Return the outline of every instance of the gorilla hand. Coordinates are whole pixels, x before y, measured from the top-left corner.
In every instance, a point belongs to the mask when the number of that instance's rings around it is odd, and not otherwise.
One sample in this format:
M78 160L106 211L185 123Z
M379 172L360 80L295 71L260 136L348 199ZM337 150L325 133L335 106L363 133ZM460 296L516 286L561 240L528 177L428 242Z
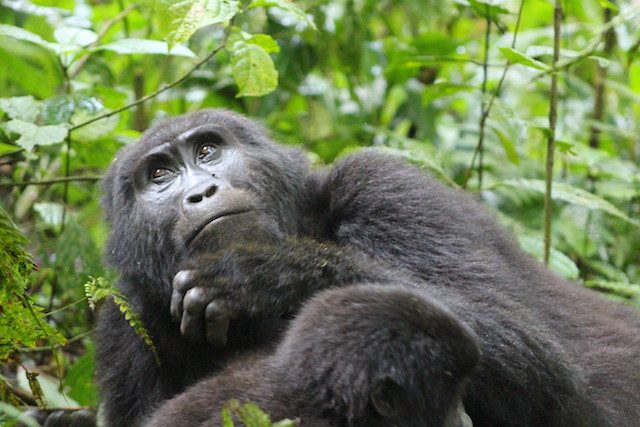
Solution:
M295 313L304 301L321 290L360 282L371 282L386 283L392 280L398 282L398 274L391 278L387 269L381 267L379 262L374 263L369 258L345 247L304 239L291 238L275 244L239 244L224 252L196 256L177 273L173 280L173 292L171 300L171 314L180 324L181 335L197 341L205 338L211 344L217 347L225 346L230 321L239 317L258 318L277 318Z

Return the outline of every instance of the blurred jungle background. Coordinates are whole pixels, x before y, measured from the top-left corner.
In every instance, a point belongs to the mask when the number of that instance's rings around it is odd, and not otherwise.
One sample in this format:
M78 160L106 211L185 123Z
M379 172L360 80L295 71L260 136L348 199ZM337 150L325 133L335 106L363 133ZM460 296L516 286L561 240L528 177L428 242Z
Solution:
M119 148L137 139L149 125L164 117L210 107L227 107L262 121L281 143L304 146L314 164L323 165L361 146L378 146L424 168L446 183L476 193L516 235L523 248L562 275L634 306L640 304L640 0L629 0L200 0L131 2L126 0L0 0L0 321L0 423L10 423L26 406L96 408L99 402L93 380L93 308L103 297L118 295L112 286L117 277L100 260L108 229L101 212L99 180ZM144 334L134 315L122 301L123 314Z

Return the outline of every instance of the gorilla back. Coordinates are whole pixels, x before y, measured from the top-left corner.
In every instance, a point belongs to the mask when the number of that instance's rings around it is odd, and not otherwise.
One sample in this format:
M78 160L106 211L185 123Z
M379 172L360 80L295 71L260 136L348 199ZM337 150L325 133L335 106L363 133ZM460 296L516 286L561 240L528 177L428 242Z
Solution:
M326 170L310 170L301 152L275 144L258 124L225 110L207 110L163 121L146 132L140 141L125 148L113 163L104 182L104 204L112 229L107 248L107 260L121 272L119 287L134 306L154 340L162 363L157 366L153 355L112 305L104 308L98 325L98 375L107 425L128 425L140 422L166 400L178 396L175 401L206 401L206 391L224 383L232 395L213 394L214 398L250 398L284 416L306 415L312 419L350 424L349 410L360 406L381 420L416 397L444 399L436 408L455 408L469 377L463 404L474 425L549 425L568 426L637 425L640 415L640 317L637 311L609 301L575 283L563 281L520 250L511 238L484 208L463 192L445 187L421 171L372 149L353 154ZM336 343L349 349L354 340L325 320L331 311L313 298L324 290L353 285L383 287L400 292L408 290L426 306L441 306L450 320L437 323L442 344L434 347L432 357L416 358L411 352L393 353L336 351ZM480 359L460 370L465 374L417 391L391 376L383 388L382 399L371 388L344 387L323 396L328 400L306 407L292 396L270 400L270 395L255 396L233 380L241 365L265 379L265 384L282 384L281 390L302 390L305 376L275 374L269 361L282 360L287 342L314 343L312 358L350 367L356 379L358 370L387 363L404 375L423 369L440 379L447 378L448 366L459 366L459 354L473 354L476 344L480 350ZM388 307L372 304L373 310L354 310L364 340L373 340L371 349L380 348L379 336L394 336L401 347L408 341L400 334L372 334L370 326L393 314ZM414 420L420 425L441 425L450 412L440 412ZM447 337L467 328L472 332L455 352ZM349 409L327 404L336 401L354 402ZM285 359L310 356L290 351ZM318 324L317 338L308 324ZM174 403L168 413L181 414ZM316 407L343 408L317 412Z

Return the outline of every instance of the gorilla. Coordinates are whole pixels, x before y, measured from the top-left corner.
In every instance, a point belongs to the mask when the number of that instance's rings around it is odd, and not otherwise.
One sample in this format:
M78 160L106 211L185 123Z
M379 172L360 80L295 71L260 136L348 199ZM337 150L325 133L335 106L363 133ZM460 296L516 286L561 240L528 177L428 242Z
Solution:
M372 149L349 155L328 169L310 169L303 152L274 143L260 125L230 111L211 109L164 120L119 153L104 179L104 209L112 227L105 258L122 274L118 285L138 314L155 342L160 363L112 303L102 308L97 329L97 375L106 425L220 424L220 410L229 399L256 402L275 418L299 418L305 426L352 426L484 426L598 426L637 425L640 415L640 314L630 308L604 299L592 291L559 278L520 250L510 235L470 195L445 187L420 170Z

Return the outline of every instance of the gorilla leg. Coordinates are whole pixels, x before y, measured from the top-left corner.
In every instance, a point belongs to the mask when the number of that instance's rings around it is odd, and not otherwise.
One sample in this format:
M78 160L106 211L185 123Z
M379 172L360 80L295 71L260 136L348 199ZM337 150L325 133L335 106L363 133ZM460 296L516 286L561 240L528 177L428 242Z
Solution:
M462 407L462 398L467 380L479 360L478 340L473 332L447 309L423 294L399 287L367 284L326 291L311 299L292 323L279 347L271 354L234 363L221 373L205 380L163 405L150 422L152 426L174 425L177 421L191 425L220 423L220 413L227 400L254 401L275 419L299 417L304 425L392 426L463 426L469 421Z

